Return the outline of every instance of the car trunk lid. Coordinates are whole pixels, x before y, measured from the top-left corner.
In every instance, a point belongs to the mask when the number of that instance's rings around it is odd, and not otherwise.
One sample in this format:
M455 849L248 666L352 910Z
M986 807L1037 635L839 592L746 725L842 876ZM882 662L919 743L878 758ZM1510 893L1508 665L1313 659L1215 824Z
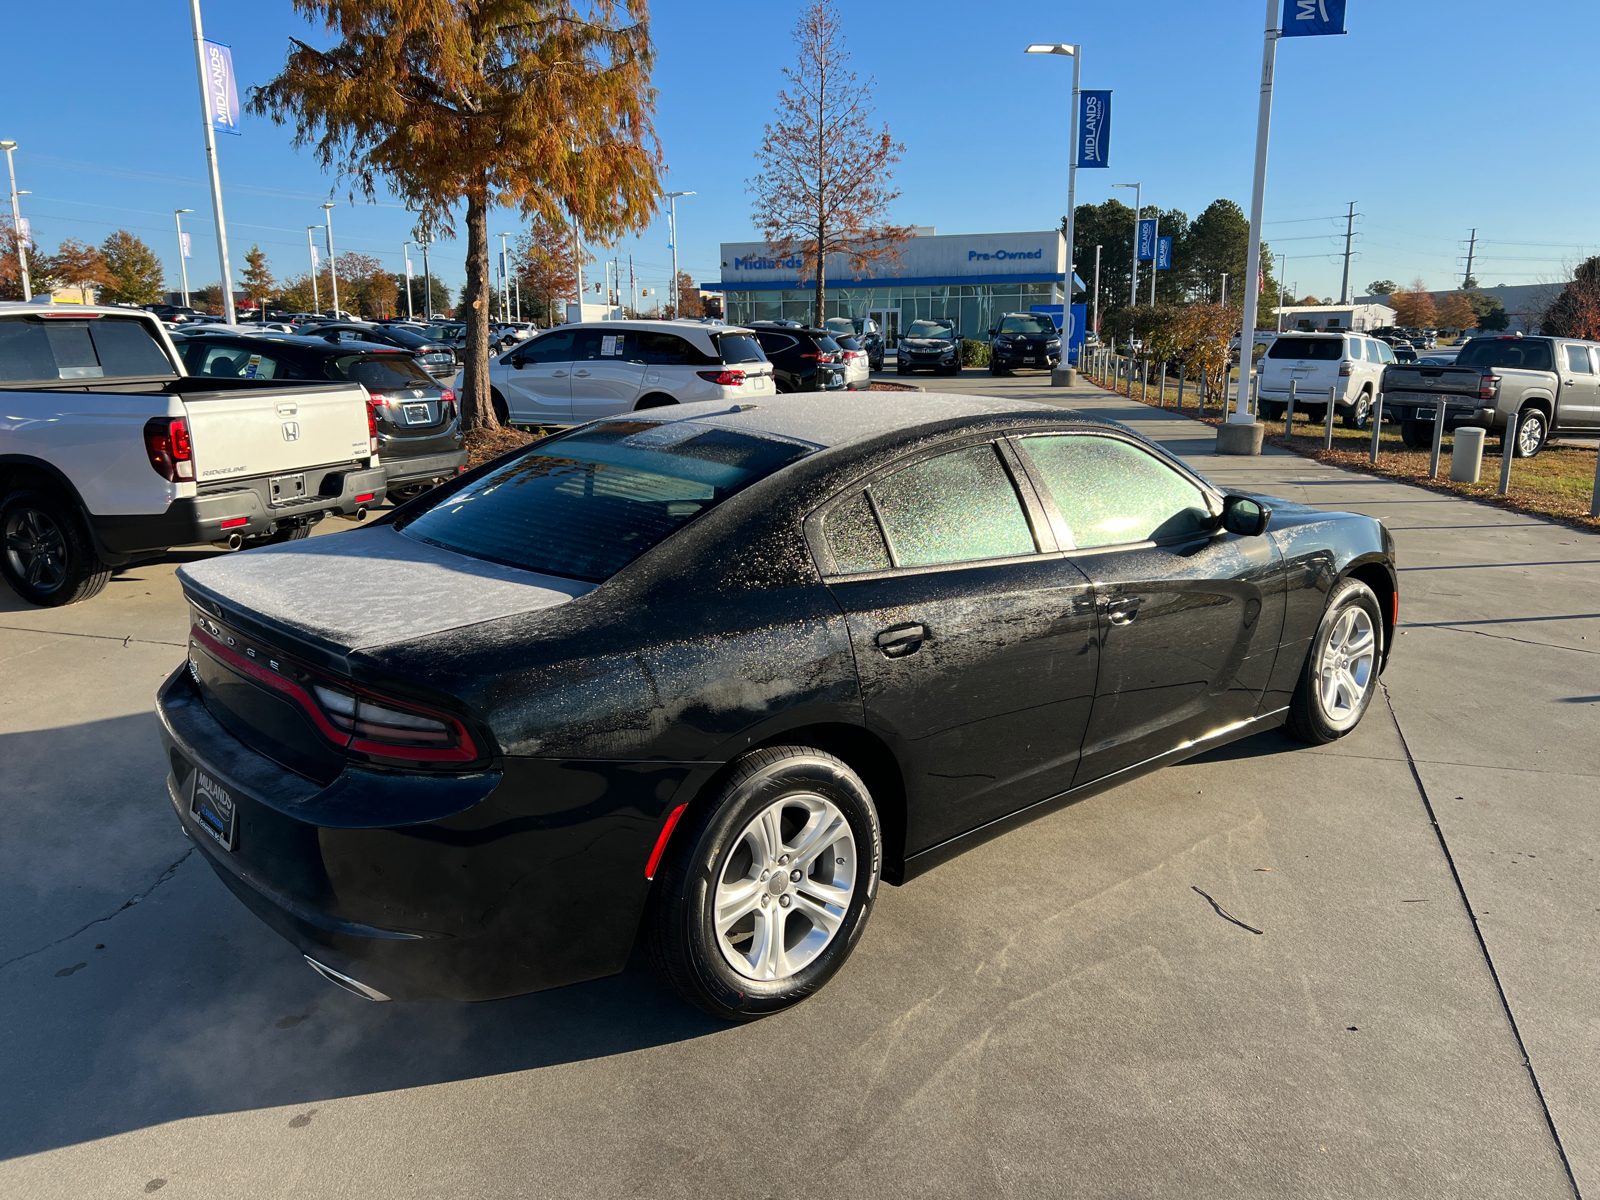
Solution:
M358 385L309 386L302 388L261 387L208 391L199 379L193 391L186 387L180 393L188 415L199 484L282 473L369 458L371 454L365 391Z

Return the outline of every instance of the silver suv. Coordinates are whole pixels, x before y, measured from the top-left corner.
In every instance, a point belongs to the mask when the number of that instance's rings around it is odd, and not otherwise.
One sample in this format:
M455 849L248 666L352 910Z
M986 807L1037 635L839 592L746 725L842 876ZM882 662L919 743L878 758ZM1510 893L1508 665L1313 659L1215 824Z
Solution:
M669 321L606 321L568 324L544 331L490 361L492 402L499 421L520 424L574 424L629 411L704 400L745 400L777 394L772 366L749 329L686 320Z

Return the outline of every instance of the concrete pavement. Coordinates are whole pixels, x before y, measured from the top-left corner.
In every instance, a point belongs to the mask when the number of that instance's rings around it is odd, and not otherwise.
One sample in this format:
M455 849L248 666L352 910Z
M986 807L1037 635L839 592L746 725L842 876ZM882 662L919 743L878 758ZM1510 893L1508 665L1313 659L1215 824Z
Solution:
M0 594L0 650L13 684L0 699L5 772L0 809L0 1193L22 1196L730 1196L1082 1196L1087 1197L1572 1196L1563 1149L1580 1183L1600 1197L1600 1131L1591 1094L1596 1065L1593 783L1597 762L1600 543L1590 535L1275 453L1251 461L1210 458L1208 429L1085 386L1067 391L974 373L926 387L1026 395L1106 412L1168 442L1219 482L1383 515L1401 542L1404 634L1386 679L1388 699L1344 742L1312 751L1264 734L1058 812L884 895L851 964L820 996L784 1016L730 1029L687 1009L639 962L618 978L490 1005L368 1005L326 986L225 891L178 833L166 800L149 694L181 653L185 621L169 562L125 573L94 603L45 613ZM1200 887L1261 936L1221 919L1191 888Z

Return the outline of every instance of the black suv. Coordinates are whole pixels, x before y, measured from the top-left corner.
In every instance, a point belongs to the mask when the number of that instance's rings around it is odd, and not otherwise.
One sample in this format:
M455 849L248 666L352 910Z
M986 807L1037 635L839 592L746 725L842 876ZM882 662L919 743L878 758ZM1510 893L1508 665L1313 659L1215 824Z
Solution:
M1018 367L1035 367L1051 371L1060 364L1062 352L1061 338L1051 317L1041 313L1006 313L990 330L991 342L990 373L997 376L1006 374Z
M752 331L767 358L773 363L776 386L779 393L844 390L846 386L846 371L841 348L826 329L805 326L798 322L780 321L755 321L742 326Z
M937 373L955 375L961 370L961 335L953 321L946 319L920 319L914 321L899 339L897 349L897 374L904 375L918 368L930 368Z
M855 338L861 349L867 351L870 371L882 371L884 364L885 342L876 322L864 317L837 317L827 319L826 327L835 337L848 336Z
M413 353L427 372L447 384L459 371L454 351L449 343L427 336L420 331L408 328L359 323L319 324L307 335L340 344L363 343L395 347Z
M366 386L379 444L379 459L388 472L386 487L390 502L398 503L464 471L467 457L455 392L432 377L409 352L370 343L354 345L295 335L241 335L198 331L175 337L189 374L197 377L352 381Z

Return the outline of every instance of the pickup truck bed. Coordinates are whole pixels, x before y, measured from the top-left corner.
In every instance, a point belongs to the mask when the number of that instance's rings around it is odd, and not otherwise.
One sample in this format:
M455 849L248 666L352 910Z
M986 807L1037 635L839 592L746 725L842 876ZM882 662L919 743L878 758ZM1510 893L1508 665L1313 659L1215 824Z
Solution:
M151 314L127 309L60 309L45 305L0 305L0 527L0 572L23 598L38 604L68 604L98 592L114 569L184 544L225 541L234 546L292 540L329 513L355 516L384 491L386 473L377 460L365 389L358 385L190 378L164 330Z

